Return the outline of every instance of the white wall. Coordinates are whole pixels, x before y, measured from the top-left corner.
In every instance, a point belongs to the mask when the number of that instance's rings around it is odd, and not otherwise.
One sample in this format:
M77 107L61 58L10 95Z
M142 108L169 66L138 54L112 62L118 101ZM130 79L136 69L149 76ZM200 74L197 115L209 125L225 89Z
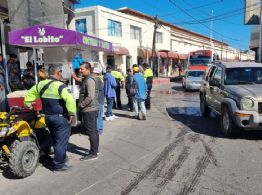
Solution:
M150 21L126 14L100 6L95 6L86 8L76 9L76 15L75 19L86 18L87 24L88 34L93 35L105 40L113 43L113 45L126 47L129 51L129 55L131 56L131 64L137 63L137 48L142 47L152 49L152 44L154 27L154 23ZM178 28L171 28L165 25L163 28L162 26L156 30L163 33L163 43L156 43L156 50L170 50L175 51L179 53L187 54L192 51L196 50L205 49L210 49L215 52L221 57L221 47L222 49L222 57L225 58L234 59L239 55L239 51L224 45L222 47L220 42L210 42L209 37L204 37L200 35L182 30ZM108 19L117 21L122 24L122 36L120 37L108 36ZM130 37L130 25L136 26L141 28L141 41L132 39ZM114 55L115 62L118 66L124 63L121 55ZM70 29L75 30L75 22L74 19L70 25ZM106 64L106 56L111 54L105 52L104 57L104 61ZM243 58L248 58L246 55L242 54ZM254 59L250 53L250 58Z

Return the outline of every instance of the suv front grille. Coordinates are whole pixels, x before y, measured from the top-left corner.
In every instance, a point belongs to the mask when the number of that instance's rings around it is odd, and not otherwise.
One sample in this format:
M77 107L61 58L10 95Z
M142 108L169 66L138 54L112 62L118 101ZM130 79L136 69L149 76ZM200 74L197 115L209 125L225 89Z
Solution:
M261 114L262 114L262 102L258 102L258 113Z

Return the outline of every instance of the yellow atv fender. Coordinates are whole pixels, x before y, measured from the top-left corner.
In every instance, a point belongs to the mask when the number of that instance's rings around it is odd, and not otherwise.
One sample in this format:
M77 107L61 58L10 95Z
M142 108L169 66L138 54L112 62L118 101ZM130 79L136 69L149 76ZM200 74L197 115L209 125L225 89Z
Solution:
M27 122L23 121L19 121L15 123L11 128L7 135L8 136L14 133L16 133L18 137L26 137L31 136L33 132L31 128Z

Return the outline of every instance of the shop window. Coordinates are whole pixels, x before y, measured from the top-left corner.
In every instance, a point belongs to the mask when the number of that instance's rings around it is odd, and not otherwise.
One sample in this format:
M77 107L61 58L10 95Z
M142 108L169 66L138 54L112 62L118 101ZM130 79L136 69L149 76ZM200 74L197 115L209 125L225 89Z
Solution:
M87 34L87 25L85 17L84 19L76 19L75 22L75 27L77 32L81 32L82 33Z
M133 39L137 40L141 40L141 28L140 27L132 26L131 24L130 29L130 38Z
M122 35L122 26L120 22L108 19L108 35L110 36L121 37Z

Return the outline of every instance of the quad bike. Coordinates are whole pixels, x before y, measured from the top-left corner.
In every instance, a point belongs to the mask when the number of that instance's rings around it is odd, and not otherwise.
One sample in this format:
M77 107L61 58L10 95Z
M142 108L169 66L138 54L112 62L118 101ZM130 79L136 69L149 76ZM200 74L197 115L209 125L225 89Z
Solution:
M23 178L29 176L33 174L38 164L40 153L40 145L36 131L46 131L46 127L44 115L36 111L31 110L27 108L23 108L15 106L10 109L12 110L8 113L4 112L0 112L0 164L9 166L11 173L15 176L19 178Z

